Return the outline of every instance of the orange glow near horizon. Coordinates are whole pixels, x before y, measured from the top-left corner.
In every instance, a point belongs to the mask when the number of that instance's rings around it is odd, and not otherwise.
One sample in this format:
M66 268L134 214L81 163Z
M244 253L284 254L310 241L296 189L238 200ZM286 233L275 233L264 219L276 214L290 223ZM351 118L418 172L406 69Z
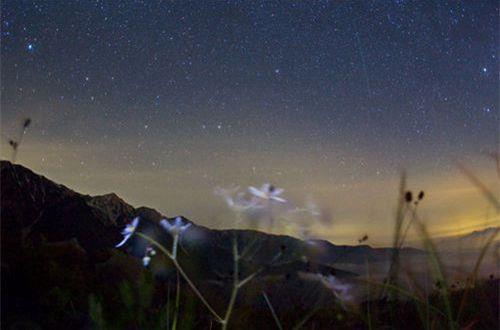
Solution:
M90 152L87 146L72 146L62 147L67 152L61 152L61 144L53 152L50 144L42 146L28 138L20 152L19 163L55 181L84 194L96 195L114 192L135 207L144 206L153 207L168 216L182 214L199 224L214 228L235 228L234 216L213 192L216 186L225 187L259 185L263 182L270 181L285 189L285 196L297 205L303 204L307 198L313 198L323 210L327 210L332 217L331 224L313 224L311 233L316 237L329 240L337 244L356 244L359 237L367 233L370 238L368 243L377 246L387 245L391 243L399 177L398 171L394 170L392 175L367 175L346 181L344 173L332 173L324 164L309 171L302 171L312 164L305 158L296 157L293 169L287 168L287 162L279 157L269 159L265 165L271 169L266 172L244 172L239 170L249 160L245 157L231 159L232 164L225 164L225 171L219 171L213 167L204 170L202 162L197 169L186 170L179 161L164 162L165 168L154 171L140 164L132 170L126 166L114 166L90 157L83 163L75 160ZM414 169L408 170L408 189L415 191L425 190L425 197L419 208L420 219L425 222L433 236L437 237L463 234L498 224L499 216L477 188L457 169L451 166L448 171L420 172ZM494 193L496 176L493 164L486 159L475 163L471 168ZM285 221L277 224L274 233L297 235ZM9 158L8 149L4 148L1 155L5 159ZM271 168L287 170L285 175ZM415 240L417 235L413 232L408 240ZM209 176L208 180L200 180L199 176Z

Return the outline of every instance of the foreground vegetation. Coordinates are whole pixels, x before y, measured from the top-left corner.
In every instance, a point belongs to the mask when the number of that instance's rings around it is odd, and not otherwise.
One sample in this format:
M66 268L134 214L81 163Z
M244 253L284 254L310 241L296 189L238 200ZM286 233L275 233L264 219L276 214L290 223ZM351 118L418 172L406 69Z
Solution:
M375 329L396 328L425 329L498 329L499 281L496 275L480 278L479 271L488 252L496 248L497 228L486 240L472 269L461 282L451 281L438 251L418 215L418 206L424 199L424 193L414 194L407 190L403 176L396 212L394 236L389 270L384 281L372 278L368 259L365 273L352 274L326 265L314 264L300 248L315 243L248 231L209 231L215 238L204 245L183 238L194 226L182 218L152 220L163 234L159 236L139 224L153 211L145 210L115 238L116 224L108 233L98 209L90 206L86 198L33 174L29 170L2 162L2 327L8 329L81 329L85 328L108 329L253 329L258 328L299 329ZM402 252L409 229L417 230L424 243L428 268L428 284L424 287L405 265ZM258 194L267 199L266 193L281 199L272 186L264 186ZM264 235L271 244L263 248L258 245ZM224 254L216 253L210 244L221 245ZM49 198L55 198L54 207L44 206ZM36 222L25 224L42 210ZM256 250L266 257L264 261L256 257ZM30 209L34 205L40 205L39 209ZM60 222L51 222L59 217Z

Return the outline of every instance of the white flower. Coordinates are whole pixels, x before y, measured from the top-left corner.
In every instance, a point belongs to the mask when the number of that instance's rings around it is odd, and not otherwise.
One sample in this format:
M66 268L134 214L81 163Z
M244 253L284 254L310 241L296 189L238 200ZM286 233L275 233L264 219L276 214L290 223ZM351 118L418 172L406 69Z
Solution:
M343 283L336 278L335 276L331 275L327 276L319 275L322 283L328 288L331 289L335 296L342 302L349 302L353 300L353 296L351 294L351 289L352 289L351 285Z
M156 251L153 247L149 246L146 249L146 254L149 254L150 256L154 256L156 255Z
M148 266L151 260L151 256L152 257L156 255L156 252L153 247L149 246L146 249L146 251L144 257L142 258L143 264L146 268Z
M131 223L127 224L123 231L122 232L123 238L121 242L116 245L116 247L120 247L125 244L135 231L136 230L139 223L139 217L137 217L133 219Z
M248 189L250 193L256 197L267 200L274 200L282 203L286 203L286 200L278 196L282 194L284 190L280 188L276 188L272 185L268 183L264 183L260 189L250 186Z
M166 219L164 219L160 221L160 225L167 231L174 236L178 236L191 226L191 223L184 223L182 217L176 217L173 224L172 224Z
M151 260L151 257L147 255L146 255L142 258L143 264L146 268L149 264Z
M245 197L245 193L241 192L237 193L238 187L232 189L228 189L216 188L215 194L223 197L225 201L229 208L238 213L243 213L251 210L260 207L256 202Z

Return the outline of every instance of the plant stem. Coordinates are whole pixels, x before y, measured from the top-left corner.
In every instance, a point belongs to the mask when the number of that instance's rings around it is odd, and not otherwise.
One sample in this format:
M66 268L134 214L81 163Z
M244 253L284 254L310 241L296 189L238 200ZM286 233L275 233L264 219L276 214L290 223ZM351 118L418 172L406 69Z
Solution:
M457 328L455 322L453 318L451 306L449 299L449 294L448 287L443 274L440 260L434 243L431 239L424 224L420 222L417 217L416 222L420 228L421 234L424 239L424 243L428 252L428 256L430 260L431 265L434 269L435 276L439 282L443 287L438 288L443 299L446 315L448 319L448 325L450 330L453 330Z
M168 283L167 292L167 296L166 313L166 318L167 330L170 330L170 283Z
M177 272L177 277L176 275L177 280L176 291L175 310L174 318L173 321L172 326L172 330L176 330L178 317L180 301L180 287L179 272Z
M282 330L283 328L271 303L269 299L264 291L262 291L263 296L271 312L278 329Z
M180 265L177 260L172 258L173 259L171 259L177 269L181 275L198 297L209 310L213 315L219 322L223 322L223 320L218 314L211 306L203 296L192 281L190 280L188 276Z
M147 235L144 234L136 231L134 234L144 239L150 243L155 246L163 253L168 257L171 259L172 259L172 254L166 249L158 242Z
M155 246L169 258L172 262L178 271L194 292L202 302L213 315L219 323L223 323L224 319L214 310L194 284L189 278L187 274L185 273L183 269L174 256L159 243L155 240L144 234L139 232L135 232L139 237L143 238Z
M472 273L471 281L466 282L466 285L464 289L464 293L458 310L457 317L457 324L460 320L461 314L465 306L469 291L475 284L478 274L480 266L490 246L495 240L495 239L500 232L500 228L496 228L487 241L481 250Z
M240 285L239 284L239 259L237 241L235 237L233 240L233 259L234 263L233 278L233 288L231 294L230 300L222 324L222 328L223 330L227 329L228 322L232 313Z
M172 258L175 259L176 259L177 253L177 244L178 246L179 235L177 234L175 234L173 238L172 251Z

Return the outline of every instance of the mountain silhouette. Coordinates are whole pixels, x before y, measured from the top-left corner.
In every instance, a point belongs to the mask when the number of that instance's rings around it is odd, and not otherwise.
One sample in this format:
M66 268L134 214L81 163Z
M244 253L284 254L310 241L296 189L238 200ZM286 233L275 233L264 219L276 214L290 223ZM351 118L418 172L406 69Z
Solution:
M83 195L33 172L29 168L1 160L1 233L2 268L2 325L10 326L27 317L50 328L58 328L67 323L76 328L83 327L88 323L88 296L95 293L107 297L109 306L116 306L120 282L140 283L145 278L160 278L154 289L166 295L164 286L176 277L166 258L156 257L148 269L142 267L141 260L147 243L135 235L121 250L114 247L122 239L121 232L127 222L136 217L140 218L139 231L146 233L169 248L172 239L159 225L160 220L167 218L156 210L145 207L134 208L114 193L98 196ZM239 251L245 252L239 265L242 276L258 271L257 285L266 285L275 278L286 287L287 299L292 304L307 296L314 300L330 291L304 278L303 274L333 276L347 281L356 279L356 274L339 268L335 264L352 264L363 265L368 261L388 261L392 252L391 248L373 248L367 245L353 246L340 246L323 240L305 241L285 235L274 235L252 230L217 230L198 225L186 218L182 219L193 224L181 239L178 257L186 272L195 276L195 280L215 301L228 293L226 284L231 283L233 266L232 245L233 238L237 239ZM407 248L401 251L401 256L423 255L423 251ZM247 297L248 305L263 298L259 295ZM66 311L70 301L75 313L69 315ZM59 310L53 304L64 306ZM224 287L222 296L219 289Z

